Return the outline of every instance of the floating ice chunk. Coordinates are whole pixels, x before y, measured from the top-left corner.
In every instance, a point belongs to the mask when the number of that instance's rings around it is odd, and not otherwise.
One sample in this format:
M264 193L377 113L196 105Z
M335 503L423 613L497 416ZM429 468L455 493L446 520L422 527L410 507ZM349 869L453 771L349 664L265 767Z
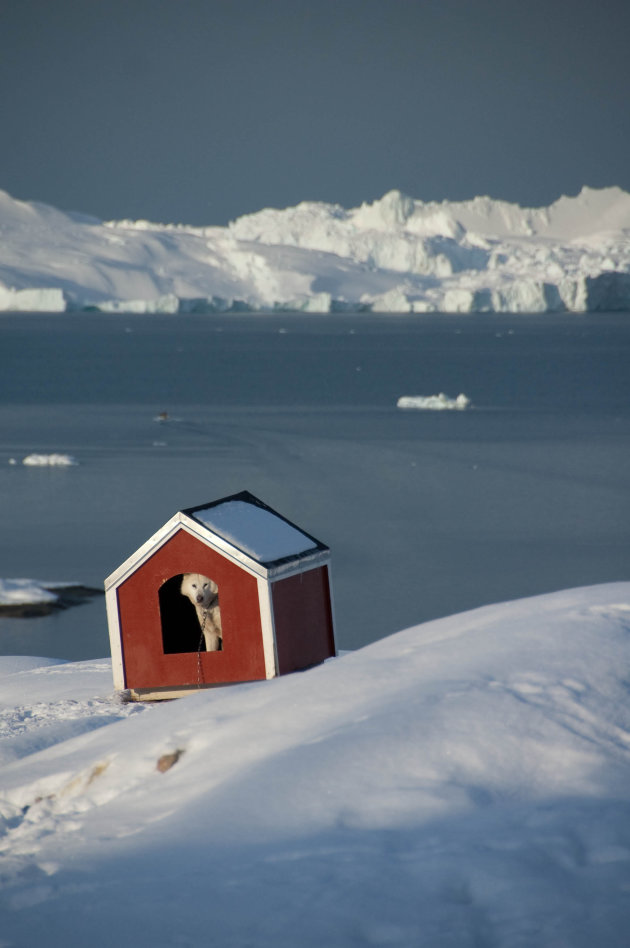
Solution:
M464 394L459 394L454 400L442 392L437 395L425 396L401 396L397 402L397 407L403 409L430 410L464 410L468 408L471 403L469 398Z
M18 579L0 579L0 615L4 616L29 618L47 615L58 609L64 609L84 602L93 596L102 595L102 589L83 585L77 582L47 582L31 579L22 578Z
M28 579L0 579L0 606L15 605L56 603L58 599L57 595L34 580Z
M68 454L53 453L47 454L32 453L23 459L23 465L32 466L57 466L61 467L74 466L78 464L77 460L72 456Z

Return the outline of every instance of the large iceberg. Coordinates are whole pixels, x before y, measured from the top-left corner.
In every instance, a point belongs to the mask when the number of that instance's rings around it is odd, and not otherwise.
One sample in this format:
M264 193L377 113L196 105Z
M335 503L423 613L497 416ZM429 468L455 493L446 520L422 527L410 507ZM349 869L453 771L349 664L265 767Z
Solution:
M499 312L579 312L630 309L630 194L616 187L593 189L584 187L577 197L562 197L547 208L528 208L483 196L461 202L422 202L393 190L374 202L352 209L320 202L304 202L284 210L267 208L240 218L225 227L197 227L126 220L106 222L80 214L63 212L39 203L19 201L0 190L0 310L61 312L67 310L157 313L258 311Z

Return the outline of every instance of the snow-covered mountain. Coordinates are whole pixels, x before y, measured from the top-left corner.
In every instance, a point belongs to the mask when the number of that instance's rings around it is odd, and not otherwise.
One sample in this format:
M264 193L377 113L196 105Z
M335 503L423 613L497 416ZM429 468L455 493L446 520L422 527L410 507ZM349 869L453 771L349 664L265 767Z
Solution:
M518 312L630 310L630 194L616 187L596 190L584 187L577 197L562 197L548 207L532 209L485 197L463 202L421 202L393 190L373 203L348 210L336 205L308 201L284 210L267 209L241 217L225 228L155 224L144 221L103 221L75 213L65 213L43 204L18 201L0 190L0 309L56 311L94 309L108 311L165 312L202 312L252 310L443 312Z

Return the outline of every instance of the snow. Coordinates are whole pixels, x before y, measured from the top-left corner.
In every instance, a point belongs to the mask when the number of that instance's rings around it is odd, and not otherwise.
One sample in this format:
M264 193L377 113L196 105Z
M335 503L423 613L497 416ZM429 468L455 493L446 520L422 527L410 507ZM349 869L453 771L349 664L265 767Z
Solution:
M0 605L27 604L53 603L58 601L58 596L51 590L50 584L44 585L32 579L21 578L19 579L0 579Z
M66 608L71 605L79 604L94 595L100 595L102 590L88 587L76 582L41 581L28 578L0 578L0 613L7 615L42 615L52 611L56 608Z
M66 302L62 288L38 288L16 289L2 285L0 285L0 310L35 312L66 312Z
M270 511L254 504L239 500L230 500L205 509L198 509L193 512L194 518L259 562L263 563L275 561L287 557L299 555L316 547L314 541L299 530Z
M361 945L500 948L625 947L630 916L630 713L626 672L630 661L630 583L613 583L495 605L416 626L301 674L209 691L159 706L129 705L112 693L109 662L60 663L44 659L0 658L0 807L3 886L0 892L0 943L8 948L28 945L107 948L113 944L279 948Z
M546 208L526 208L482 195L468 201L423 202L393 190L376 201L348 210L336 204L307 201L286 209L266 208L238 219L226 227L199 227L125 220L108 222L15 199L0 190L0 310L54 311L95 309L105 312L174 313L276 310L414 312L575 312L630 309L630 194L617 187L595 189L584 187L577 196L563 196Z
M470 405L470 400L465 394L461 393L454 399L443 393L437 395L425 396L401 396L397 402L397 407L401 409L432 410L466 410Z

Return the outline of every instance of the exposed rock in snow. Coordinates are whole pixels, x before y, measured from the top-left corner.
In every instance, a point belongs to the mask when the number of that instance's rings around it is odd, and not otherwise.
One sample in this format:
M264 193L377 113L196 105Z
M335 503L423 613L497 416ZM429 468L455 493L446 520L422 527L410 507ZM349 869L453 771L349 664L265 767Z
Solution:
M63 311L67 309L153 313L224 312L262 310L322 312L371 310L385 312L521 312L630 310L630 195L615 186L598 190L585 188L575 197L562 197L547 208L527 208L482 196L463 202L422 202L392 190L379 200L348 210L333 204L305 202L283 210L268 208L239 218L227 227L192 227L136 221L107 222L34 203L21 202L0 191L0 310Z

